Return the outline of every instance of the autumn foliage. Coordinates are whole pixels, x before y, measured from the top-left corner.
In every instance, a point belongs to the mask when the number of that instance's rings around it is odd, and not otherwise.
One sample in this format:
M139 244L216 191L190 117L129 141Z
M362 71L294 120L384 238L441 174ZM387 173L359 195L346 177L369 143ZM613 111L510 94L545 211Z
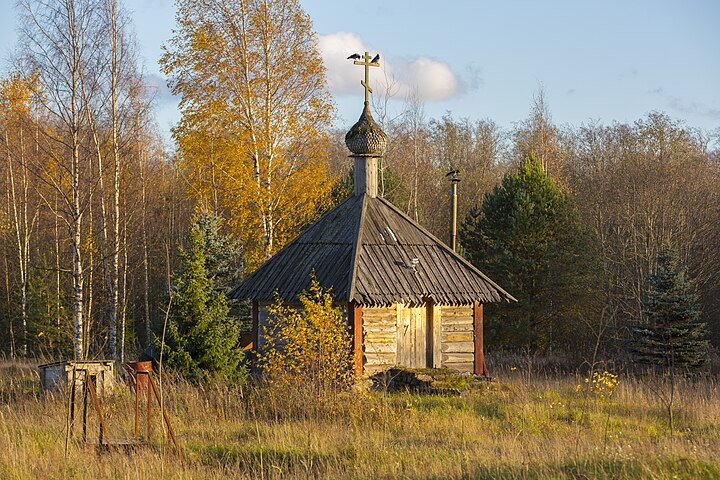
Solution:
M339 309L333 305L333 299L330 293L322 288L316 279L313 279L310 290L299 297L300 308L294 308L283 303L279 300L269 308L269 324L262 333L259 362L264 380L273 388L285 390L300 390L316 396L332 391L346 389L353 378L352 369L351 340Z
M181 96L182 121L174 131L183 172L189 180L189 194L199 202L228 218L234 234L245 246L245 261L252 270L298 233L300 228L314 219L316 208L328 195L331 187L326 168L328 132L334 111L310 18L296 1L205 1L179 0L177 16L178 27L173 38L165 45L166 52L161 62L174 94Z

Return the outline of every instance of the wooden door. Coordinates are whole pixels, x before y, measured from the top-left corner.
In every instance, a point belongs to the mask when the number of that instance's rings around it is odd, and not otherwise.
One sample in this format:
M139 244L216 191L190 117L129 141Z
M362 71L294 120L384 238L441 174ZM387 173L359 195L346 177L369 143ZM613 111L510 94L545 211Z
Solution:
M417 307L409 307L402 304L397 304L397 361L398 365L411 368L419 368L432 367L432 340L427 335L432 332L428 328L428 321L427 310L425 306Z

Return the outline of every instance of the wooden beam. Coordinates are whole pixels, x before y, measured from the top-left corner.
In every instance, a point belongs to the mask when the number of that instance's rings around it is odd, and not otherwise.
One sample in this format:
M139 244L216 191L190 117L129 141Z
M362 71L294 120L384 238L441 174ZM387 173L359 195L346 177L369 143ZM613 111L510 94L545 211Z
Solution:
M252 344L251 349L256 352L258 348L259 334L259 305L257 301L252 301L252 316L251 339Z
M426 322L426 339L425 343L426 347L426 368L434 368L435 352L435 322L436 320L434 314L435 305L432 299L425 299L426 303L425 304L426 312L425 310Z
M362 329L362 305L352 302L348 304L348 319L353 342L353 356L354 372L356 376L362 376L363 372L363 352Z
M432 344L433 354L433 368L441 368L442 366L442 307L434 304L432 309L433 325L433 340Z
M483 328L483 304L479 302L474 302L473 307L473 326L474 348L474 374L479 375L487 376L488 373L486 367L484 355Z

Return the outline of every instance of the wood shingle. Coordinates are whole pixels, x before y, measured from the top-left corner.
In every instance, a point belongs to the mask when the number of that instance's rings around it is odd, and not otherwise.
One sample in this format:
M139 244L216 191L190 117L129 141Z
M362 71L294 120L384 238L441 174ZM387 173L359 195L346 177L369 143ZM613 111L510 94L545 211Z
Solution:
M365 195L353 195L323 216L249 276L231 292L230 297L270 303L278 297L286 301L295 301L300 293L309 289L312 273L324 288L332 288L332 293L338 302L355 302L362 305L377 306L399 303L419 306L429 299L439 305L467 305L477 301L484 303L515 299L447 246L384 199Z

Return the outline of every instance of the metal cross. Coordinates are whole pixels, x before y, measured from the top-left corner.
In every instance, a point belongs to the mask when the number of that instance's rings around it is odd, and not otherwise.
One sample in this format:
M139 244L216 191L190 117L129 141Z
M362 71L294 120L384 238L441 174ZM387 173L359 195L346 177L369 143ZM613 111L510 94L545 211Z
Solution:
M369 66L378 67L381 65L377 62L371 62L372 57L370 56L369 52L365 52L363 56L364 61L359 61L355 60L354 63L356 65L363 65L365 68L365 81L361 80L361 84L365 89L365 103L367 104L369 101L369 93L373 93L372 89L369 85Z

